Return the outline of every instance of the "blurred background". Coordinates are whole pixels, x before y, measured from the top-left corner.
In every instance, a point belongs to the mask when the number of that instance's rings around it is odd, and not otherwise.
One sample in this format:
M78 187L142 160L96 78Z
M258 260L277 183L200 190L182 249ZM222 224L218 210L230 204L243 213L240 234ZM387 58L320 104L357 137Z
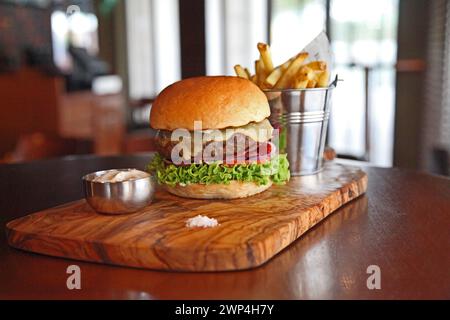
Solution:
M147 126L152 101L164 87L180 79L200 75L232 74L235 63L251 67L259 55L255 45L260 41L270 43L275 64L281 63L298 52L324 29L328 34L335 57L335 71L342 80L335 91L328 141L340 157L386 167L396 166L449 175L450 159L450 1L443 0L128 0L0 0L0 162L11 163L78 154L128 154L153 150L153 132Z

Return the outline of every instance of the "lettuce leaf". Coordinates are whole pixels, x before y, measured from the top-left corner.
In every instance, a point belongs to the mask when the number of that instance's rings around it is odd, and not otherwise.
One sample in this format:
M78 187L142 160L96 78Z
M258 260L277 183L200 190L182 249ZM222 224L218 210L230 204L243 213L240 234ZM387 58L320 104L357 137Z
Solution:
M209 164L192 164L188 166L176 166L172 164L167 164L159 154L156 154L147 167L147 171L155 175L159 183L174 186L178 184L182 186L198 183L201 184L228 184L232 181L253 182L259 185L267 185L271 180L276 184L283 184L290 180L289 164L286 155L279 155L275 157L268 162L260 164L239 164L232 166L223 165L219 163Z

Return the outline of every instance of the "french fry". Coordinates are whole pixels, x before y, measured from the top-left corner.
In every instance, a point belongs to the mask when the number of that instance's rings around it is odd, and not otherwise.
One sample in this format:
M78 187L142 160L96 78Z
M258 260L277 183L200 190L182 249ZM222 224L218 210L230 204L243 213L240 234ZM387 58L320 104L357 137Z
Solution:
M259 77L261 72L260 69L260 64L259 60L255 60L254 66L255 72L255 82L259 87L260 81Z
M272 87L275 86L275 85L281 77L284 71L281 67L279 67L275 68L265 80L264 83L265 84Z
M286 70L282 75L275 85L274 88L278 89L282 89L287 88L293 82L295 77L299 70L304 60L308 57L308 53L300 53L295 57Z
M324 88L329 86L329 81L330 75L328 70L325 70L320 76L317 83L318 87Z
M236 65L235 67L234 65L234 69L237 76L245 79L249 79L248 75L244 68L240 65Z
M327 69L327 65L326 62L322 61L315 61L308 63L306 66L314 70L315 71L325 71Z
M316 75L314 71L314 70L307 66L302 66L299 70L297 74L297 77L301 80L316 80Z
M296 89L305 89L307 87L309 80L303 80L297 79L294 81L293 88Z
M263 59L262 58L261 54L259 58L260 63L261 73L262 78L261 81L263 81L269 72L268 72L265 64Z
M315 88L317 83L317 81L315 80L308 80L307 88Z
M258 43L257 47L260 53L261 58L259 59L262 60L264 64L264 68L266 73L269 74L274 70L274 68L270 51L270 47L266 44L262 43Z
M255 61L255 66L256 78L257 84L261 87L264 82L266 75L264 63L261 59Z
M330 74L325 61L315 61L304 63L308 57L308 53L302 52L277 67L274 67L269 45L262 43L258 43L257 47L260 55L259 59L255 61L255 74L251 75L250 70L237 64L234 68L237 76L250 80L262 89L287 89L291 88L300 89L304 89L322 87L328 87L330 79Z
M281 65L275 68L268 76L264 82L264 84L270 87L271 88L275 86L275 85L289 66L293 59L290 59Z
M292 58L290 59L278 67L280 68L284 71L287 70L287 69L290 65L294 59L295 58Z
M244 70L247 75L247 78L250 79L251 79L251 75L249 70L250 69L246 68Z

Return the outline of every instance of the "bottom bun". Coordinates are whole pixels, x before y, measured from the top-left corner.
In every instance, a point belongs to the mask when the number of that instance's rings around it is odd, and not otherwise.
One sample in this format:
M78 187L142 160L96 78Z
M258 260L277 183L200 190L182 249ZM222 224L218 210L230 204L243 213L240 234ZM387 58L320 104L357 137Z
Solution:
M213 184L209 185L197 184L193 184L185 186L176 185L175 187L166 186L166 190L170 193L181 197L199 199L233 199L244 198L258 194L267 190L272 186L272 180L266 185L258 185L252 182L247 182L231 181L229 185L223 184Z

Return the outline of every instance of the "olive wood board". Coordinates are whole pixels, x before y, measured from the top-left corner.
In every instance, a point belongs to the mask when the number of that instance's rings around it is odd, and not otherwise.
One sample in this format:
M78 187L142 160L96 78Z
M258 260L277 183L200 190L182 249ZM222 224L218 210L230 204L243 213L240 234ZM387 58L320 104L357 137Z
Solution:
M287 185L275 186L260 194L249 198L234 200L199 200L179 198L157 189L154 202L143 210L133 214L117 216L100 215L93 211L85 201L81 200L32 214L7 223L8 244L18 249L47 255L107 264L143 268L178 271L222 271L248 269L264 264L314 226L343 205L363 194L367 188L367 175L358 168L328 162L323 171L313 176L293 177ZM199 215L217 219L220 225L214 228L186 228L186 220Z

